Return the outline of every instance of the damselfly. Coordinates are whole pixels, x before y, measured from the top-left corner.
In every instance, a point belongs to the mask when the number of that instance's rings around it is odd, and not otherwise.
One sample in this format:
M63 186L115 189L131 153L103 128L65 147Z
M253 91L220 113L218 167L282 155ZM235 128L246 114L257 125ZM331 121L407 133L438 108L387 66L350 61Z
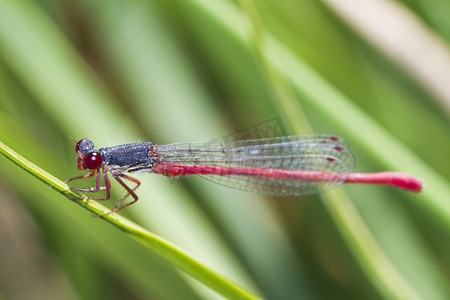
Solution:
M331 189L343 183L361 183L390 185L417 192L421 190L423 184L420 180L403 173L393 172L365 173L351 173L354 167L354 159L346 142L337 136L318 134L310 135L281 137L238 141L227 143L180 143L164 145L155 145L149 142L129 144L95 149L92 140L82 139L76 145L77 160L79 170L89 170L88 174L72 178L65 182L96 176L96 185L92 188L69 188L73 190L94 193L105 190L105 197L90 197L86 199L106 200L110 198L111 183L108 173L128 192L119 200L108 214L119 210L136 202L138 198L135 191L142 182L124 173L146 172L164 175L170 177L197 174L211 181L234 188L268 195L287 196L298 196L323 192ZM136 184L132 189L125 183L124 179ZM130 194L133 200L124 205L124 201ZM104 187L101 178L103 177Z

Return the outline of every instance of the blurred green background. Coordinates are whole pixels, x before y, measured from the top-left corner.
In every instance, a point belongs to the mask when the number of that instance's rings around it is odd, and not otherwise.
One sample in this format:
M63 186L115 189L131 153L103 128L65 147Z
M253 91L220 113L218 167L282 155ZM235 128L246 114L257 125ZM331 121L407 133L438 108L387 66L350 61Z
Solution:
M193 177L173 181L156 175L140 174L139 202L121 213L187 251L206 265L265 299L449 299L450 270L450 121L450 3L445 0L364 1L220 0L126 1L122 0L84 1L30 1L0 0L0 140L28 159L63 180L78 175L74 149L76 141L88 136L98 147L147 140L157 144L217 140L277 117L287 134L332 133L347 139L356 158L358 172L405 171L425 180L425 190L419 194L378 186L346 186L323 195L297 198L271 198L233 190ZM218 295L114 228L95 218L0 156L0 299L222 299ZM112 197L119 198L124 192L115 184Z

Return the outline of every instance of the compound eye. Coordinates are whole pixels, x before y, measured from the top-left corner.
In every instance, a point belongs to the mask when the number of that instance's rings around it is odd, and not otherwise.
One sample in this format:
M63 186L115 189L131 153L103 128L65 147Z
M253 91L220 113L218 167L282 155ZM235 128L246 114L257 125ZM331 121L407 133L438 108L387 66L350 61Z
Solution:
M83 159L85 164L88 169L94 170L99 168L102 164L103 160L101 154L98 152L90 152L85 155Z
M79 141L78 141L75 148L77 154L80 150L80 144L83 140L83 139Z
M88 152L94 148L94 144L91 140L87 139L81 139L76 145L75 149L77 153L80 152L84 153L83 154Z

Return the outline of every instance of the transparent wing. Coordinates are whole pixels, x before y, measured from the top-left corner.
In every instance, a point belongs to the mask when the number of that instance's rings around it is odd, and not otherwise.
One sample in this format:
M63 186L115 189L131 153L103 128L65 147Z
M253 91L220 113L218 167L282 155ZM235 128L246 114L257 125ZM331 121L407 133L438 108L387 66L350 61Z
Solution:
M256 169L256 173L251 176L235 174L231 175L198 174L212 182L238 189L270 195L295 196L322 192L338 186L345 181L347 174L354 169L354 159L345 141L339 137L320 134L322 135L307 135L238 141L227 143L181 143L157 146L157 152L161 158L161 163L179 163L189 165L189 167L198 169L202 166L219 166L237 168L247 168ZM328 181L302 181L290 179L271 178L266 175L269 169L300 171L317 171L338 174Z

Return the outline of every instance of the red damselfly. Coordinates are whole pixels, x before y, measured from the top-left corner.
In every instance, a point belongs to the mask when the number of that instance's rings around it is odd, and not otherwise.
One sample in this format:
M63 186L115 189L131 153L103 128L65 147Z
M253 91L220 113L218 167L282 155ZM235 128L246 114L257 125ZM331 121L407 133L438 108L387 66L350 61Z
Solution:
M125 196L119 200L108 214L119 210L136 202L138 198L135 191L142 182L124 173L146 172L164 175L170 177L197 174L211 181L237 189L270 195L285 196L298 196L323 192L331 189L343 183L358 183L390 185L417 192L421 190L423 184L420 180L403 173L395 172L363 173L351 173L354 167L354 159L346 142L337 136L320 134L282 137L237 141L226 143L180 143L164 145L155 145L149 142L129 144L95 149L92 140L82 139L76 145L77 160L79 170L89 170L88 174L72 178L65 182L96 176L96 185L92 188L69 188L73 190L96 193L105 190L105 197L90 197L86 199L105 200L110 198L111 183L108 173L128 192ZM136 184L132 189L123 180L128 180ZM134 200L123 205L124 200L131 195ZM104 187L100 178L104 178Z

